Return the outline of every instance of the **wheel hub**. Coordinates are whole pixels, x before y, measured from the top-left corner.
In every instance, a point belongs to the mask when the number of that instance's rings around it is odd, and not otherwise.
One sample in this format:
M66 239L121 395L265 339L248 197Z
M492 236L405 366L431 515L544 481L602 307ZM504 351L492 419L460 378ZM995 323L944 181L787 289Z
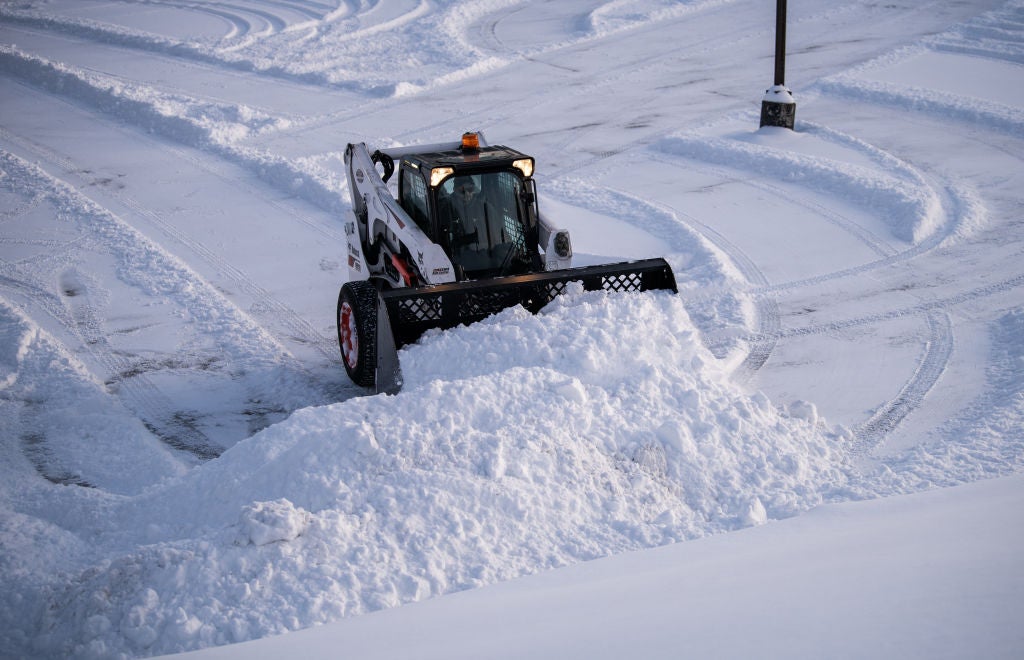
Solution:
M355 321L355 315L351 305L347 302L343 302L339 314L339 324L341 349L343 357L347 365L350 369L354 369L358 366L359 348L358 332Z

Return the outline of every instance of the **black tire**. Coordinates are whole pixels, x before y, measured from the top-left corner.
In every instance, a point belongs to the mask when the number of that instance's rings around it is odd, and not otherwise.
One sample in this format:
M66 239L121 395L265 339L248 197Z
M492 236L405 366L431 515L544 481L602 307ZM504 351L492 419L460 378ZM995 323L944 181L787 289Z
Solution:
M377 289L368 281L355 281L344 284L340 291L337 310L338 339L343 363L348 375L355 384L374 388L376 379L376 353L378 308L379 298Z

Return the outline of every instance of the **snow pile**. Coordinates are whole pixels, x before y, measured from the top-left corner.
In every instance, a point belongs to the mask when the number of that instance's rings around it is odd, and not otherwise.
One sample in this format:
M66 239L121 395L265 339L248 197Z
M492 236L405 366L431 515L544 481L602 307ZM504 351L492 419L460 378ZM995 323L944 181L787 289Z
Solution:
M1024 475L896 498L832 505L754 530L608 558L470 592L242 645L209 649L184 656L179 660L241 660L251 658L301 657L310 660L334 660L343 648L346 656L368 660L415 658L423 660L519 660L523 658L559 658L675 660L685 648L685 657L813 659L841 654L845 658L891 657L895 647L905 659L964 658L1019 658L1024 636L1018 624L1024 574L1019 569L1019 554L1024 545Z
M79 572L56 576L30 612L44 623L25 643L47 654L93 656L163 653L251 639L624 551L702 536L796 514L841 493L850 481L844 462L847 438L830 433L810 415L784 417L761 394L748 395L735 388L703 347L678 298L667 294L610 296L576 290L535 316L516 308L478 324L429 337L401 352L408 383L400 395L369 397L299 411L175 481L133 498L106 502L108 521L93 541L111 557Z
M716 357L726 359L731 352L745 350L746 344L737 338L755 330L750 295L743 290L748 284L744 276L727 255L678 216L676 210L665 208L634 193L607 188L576 177L561 177L544 183L544 189L557 196L558 201L544 199L541 206L544 212L563 221L579 244L577 249L595 255L593 263L599 263L662 256L669 262L676 274L677 284L688 313ZM576 255L576 263L583 265L581 255Z
M243 508L239 525L241 529L236 543L243 545L250 544L260 546L275 542L294 540L304 532L308 523L308 512L298 509L288 499L283 498L270 502L256 502Z

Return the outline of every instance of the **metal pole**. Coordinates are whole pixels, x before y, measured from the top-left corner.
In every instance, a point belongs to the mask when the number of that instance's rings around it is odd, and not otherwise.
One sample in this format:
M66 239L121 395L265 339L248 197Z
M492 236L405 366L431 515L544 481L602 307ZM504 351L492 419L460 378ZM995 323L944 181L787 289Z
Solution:
M766 91L762 104L760 127L771 126L793 129L795 121L795 102L789 89L785 87L786 16L787 10L786 0L777 0L776 15L775 73L773 86Z
M774 85L785 86L785 81L786 22L786 15L787 5L786 0L777 0L776 23L775 71Z

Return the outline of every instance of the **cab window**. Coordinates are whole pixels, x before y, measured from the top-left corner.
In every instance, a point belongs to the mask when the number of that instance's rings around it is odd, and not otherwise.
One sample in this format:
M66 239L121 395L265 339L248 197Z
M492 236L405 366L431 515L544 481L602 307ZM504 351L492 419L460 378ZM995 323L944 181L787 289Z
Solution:
M429 220L427 188L426 184L418 171L410 171L403 168L400 203L403 208L420 228L430 236L431 230Z
M447 179L439 186L437 193L439 230L447 241L453 261L469 275L506 274L522 271L530 265L524 221L521 215L519 201L522 191L522 180L512 172L502 171L482 174L454 176Z

